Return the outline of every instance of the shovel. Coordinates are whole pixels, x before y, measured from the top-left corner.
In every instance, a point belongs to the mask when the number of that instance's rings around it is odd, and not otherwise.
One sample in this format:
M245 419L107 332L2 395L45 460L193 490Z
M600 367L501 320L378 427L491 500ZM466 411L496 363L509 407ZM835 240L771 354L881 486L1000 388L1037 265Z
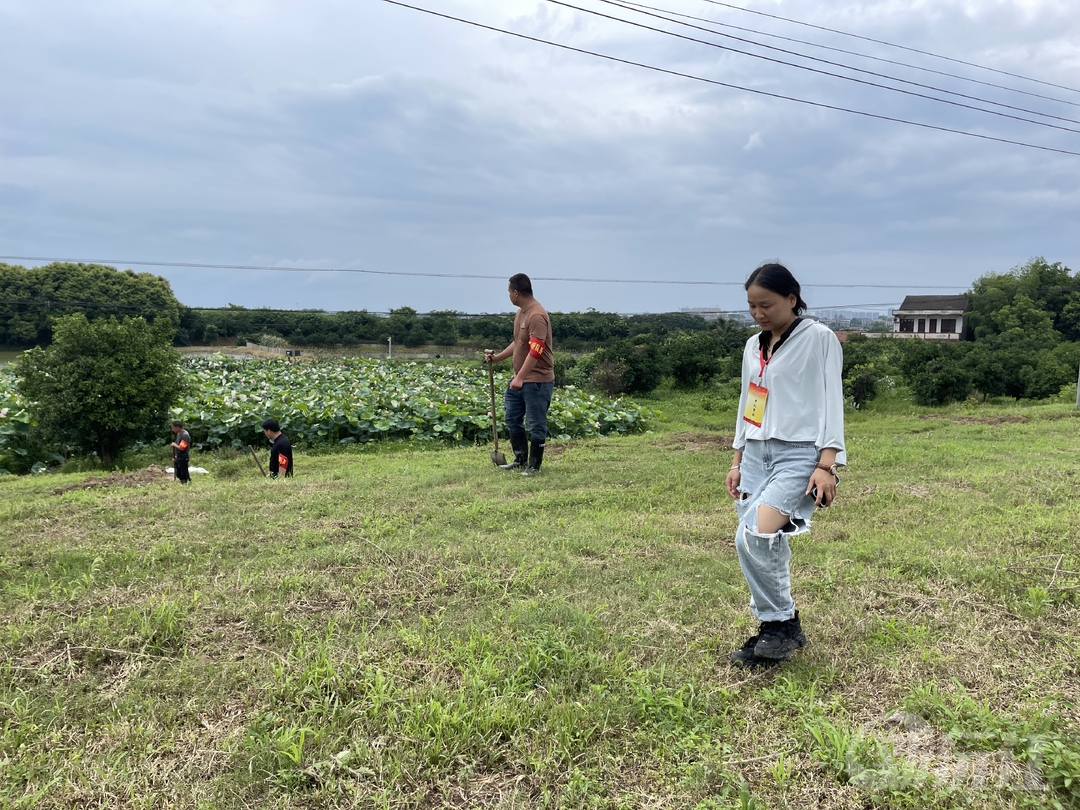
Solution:
M252 457L255 461L263 477L266 477L266 473L262 466L261 462L258 457L252 446L248 444L248 448Z
M495 412L495 398L493 368L493 364L489 362L485 359L489 372L491 404L492 428L494 444L494 450L490 453L490 457L494 465L498 466L507 465L506 457L498 449L498 436Z

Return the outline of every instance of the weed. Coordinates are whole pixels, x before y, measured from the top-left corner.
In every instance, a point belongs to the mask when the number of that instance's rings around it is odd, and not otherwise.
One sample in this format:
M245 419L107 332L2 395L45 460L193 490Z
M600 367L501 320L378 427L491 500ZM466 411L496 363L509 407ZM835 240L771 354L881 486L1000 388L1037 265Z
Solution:
M1025 615L1031 618L1038 618L1043 616L1052 603L1052 597L1050 593L1046 588L1039 586L1027 587L1026 594L1026 599L1023 604L1023 610Z

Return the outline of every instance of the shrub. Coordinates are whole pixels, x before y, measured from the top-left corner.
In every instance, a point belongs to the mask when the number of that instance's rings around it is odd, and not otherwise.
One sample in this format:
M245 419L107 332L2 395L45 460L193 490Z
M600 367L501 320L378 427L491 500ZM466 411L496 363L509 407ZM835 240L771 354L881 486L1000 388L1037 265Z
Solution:
M603 360L594 366L588 380L588 387L593 390L599 391L610 396L616 396L625 392L626 378L626 368L619 361Z
M564 386L573 386L584 389L589 387L589 379L597 363L596 353L589 353L577 358L576 362L571 366L567 367L564 376ZM558 371L556 371L557 379L558 381Z
M910 385L915 401L921 405L934 406L947 404L965 399L972 389L972 377L970 371L960 366L949 358L938 357L929 361L921 371L913 375Z
M568 384L567 379L567 373L575 367L576 361L572 355L564 352L555 352L553 356L555 381L554 379L555 387L563 387Z
M669 337L664 344L667 365L677 388L692 389L720 374L722 349L718 339L718 333L713 331L691 333L679 332Z
M871 400L877 395L879 378L874 366L872 363L863 365L855 365L844 378L844 396L851 399L856 408L862 407L865 403Z
M647 393L655 389L662 380L664 368L657 342L652 336L643 336L632 340L617 340L597 351L597 357L600 362L608 362L622 367L622 388L620 393Z
M23 354L16 368L21 377L15 389L29 403L28 410L36 422L30 435L48 443L62 443L97 452L103 463L111 465L121 450L138 441L150 440L167 429L168 410L183 389L179 352L171 347L174 327L162 318L149 325L143 318L101 319L91 322L82 314L55 319L53 326L53 343L47 349L35 348Z

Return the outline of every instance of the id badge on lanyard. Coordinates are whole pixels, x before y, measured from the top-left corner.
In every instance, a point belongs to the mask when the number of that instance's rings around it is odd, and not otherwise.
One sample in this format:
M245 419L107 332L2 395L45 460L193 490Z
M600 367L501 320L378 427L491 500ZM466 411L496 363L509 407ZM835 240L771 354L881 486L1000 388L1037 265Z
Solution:
M743 415L745 421L757 427L761 427L768 396L768 389L762 385L765 371L769 361L765 360L763 356L759 354L759 360L761 364L761 370L758 383L750 382L747 397L747 403Z
M753 382L750 382L748 391L747 404L743 416L745 421L757 427L761 427L763 417L768 395L768 389Z

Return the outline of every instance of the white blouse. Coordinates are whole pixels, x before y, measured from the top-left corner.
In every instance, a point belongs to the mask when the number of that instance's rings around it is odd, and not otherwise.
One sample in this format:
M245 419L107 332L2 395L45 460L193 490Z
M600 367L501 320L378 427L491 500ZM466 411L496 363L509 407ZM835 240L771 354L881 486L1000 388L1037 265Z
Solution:
M836 336L829 328L815 321L803 320L770 359L762 376L758 334L753 335L745 345L742 367L742 388L733 447L741 451L748 440L778 439L789 442L813 442L818 449L832 448L837 450L836 464L846 465L844 434L843 363L842 347ZM766 388L768 393L760 428L744 419L750 382Z

